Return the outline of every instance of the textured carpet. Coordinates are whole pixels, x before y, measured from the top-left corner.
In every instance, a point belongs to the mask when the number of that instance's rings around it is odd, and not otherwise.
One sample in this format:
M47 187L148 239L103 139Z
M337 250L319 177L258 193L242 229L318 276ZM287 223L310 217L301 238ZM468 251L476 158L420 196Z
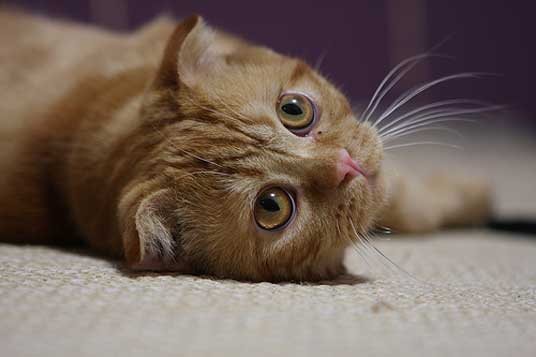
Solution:
M315 356L331 355L336 356L536 356L536 237L497 233L486 230L462 230L417 237L393 237L390 241L377 240L376 245L389 257L415 278L391 266L372 254L365 259L352 251L348 253L347 264L354 275L321 284L253 284L186 276L160 275L130 275L112 262L84 254L43 247L23 247L0 245L0 356L177 356L181 355L234 356L270 355ZM536 216L536 158L533 139L520 137L503 145L500 136L487 136L472 148L473 140L464 154L425 151L419 150L405 155L418 172L438 167L489 175L497 189L497 211L500 216Z
M52 249L0 246L0 335L3 356L95 356L100 354L124 356L229 355L285 355L320 356L328 354L354 356L422 355L435 356L467 355L472 356L535 356L536 347L536 242L523 239L516 240L487 232L458 232L435 238L385 242L377 245L388 255L427 283L415 281L401 273L376 272L384 278L366 281L351 277L325 285L271 284L253 284L213 280L187 276L127 276L107 261ZM355 272L362 266L360 258L349 253L348 260ZM371 261L371 266L381 267Z

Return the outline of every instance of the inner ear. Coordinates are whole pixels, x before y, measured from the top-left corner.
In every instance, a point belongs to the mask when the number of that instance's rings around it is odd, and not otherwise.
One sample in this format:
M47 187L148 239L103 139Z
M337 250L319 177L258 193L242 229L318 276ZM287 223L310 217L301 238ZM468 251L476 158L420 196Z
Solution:
M127 262L132 269L139 270L155 270L160 271L165 270L182 271L187 270L183 255L179 237L178 220L173 213L175 209L170 190L161 190L151 194L142 200L137 209L135 215L131 218L130 227L127 232L128 237L124 237L125 252L134 252L134 254L126 254Z
M229 36L220 35L203 21L199 15L193 15L177 25L167 44L158 74L156 82L157 86L170 85L178 87L181 83L189 86L193 86L207 76L212 72L225 65L225 57L234 52L240 44L238 40L233 39Z

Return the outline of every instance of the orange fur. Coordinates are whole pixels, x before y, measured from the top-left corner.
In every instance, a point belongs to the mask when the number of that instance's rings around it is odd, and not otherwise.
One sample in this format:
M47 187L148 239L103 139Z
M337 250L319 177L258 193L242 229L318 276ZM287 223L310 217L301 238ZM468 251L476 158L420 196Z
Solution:
M131 34L117 34L65 22L51 21L11 12L0 12L3 30L0 36L0 89L7 94L0 99L0 203L0 234L3 241L44 243L79 238L87 241L93 249L110 256L124 257L131 268L181 271L252 280L313 280L333 277L343 272L342 257L345 248L378 221L386 199L382 162L383 148L374 128L357 121L344 95L304 63L211 29L196 15L177 25L163 18ZM299 210L293 223L282 232L264 232L255 227L251 208L260 189L273 184L295 188ZM280 94L289 90L305 92L317 102L321 118L310 137L293 136L278 120L274 108ZM362 177L334 187L335 162L342 147L359 160L370 176L368 184ZM404 228L402 190L392 191L391 209L383 209L384 220ZM432 229L448 221L440 214Z

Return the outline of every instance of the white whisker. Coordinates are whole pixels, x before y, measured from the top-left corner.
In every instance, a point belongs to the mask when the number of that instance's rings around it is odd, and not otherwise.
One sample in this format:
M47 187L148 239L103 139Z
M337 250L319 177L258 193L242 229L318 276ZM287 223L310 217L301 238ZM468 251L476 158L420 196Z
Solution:
M442 131L450 133L455 135L460 138L464 138L462 134L455 130L450 128L439 126L429 126L431 127L418 128L410 130L401 129L402 131L397 131L382 138L384 145L390 141L394 140L413 134L420 132L431 131Z
M382 138L386 137L396 132L397 134L403 133L406 131L412 130L417 128L424 127L434 124L448 122L459 122L474 123L475 121L474 119L460 118L442 117L438 117L437 119L425 121L418 121L410 123L407 123L407 125L401 125L398 127L392 129L382 135Z
M490 106L490 104L482 101L467 99L454 99L450 100L447 100L436 102L426 105L417 108L402 115L398 117L381 128L379 128L378 133L382 133L387 129L405 119L410 118L415 115L420 113L420 115L429 115L422 112L428 111L431 112L428 114L433 114L429 109L441 108L445 109L452 108L446 106L454 105L478 105L482 107ZM448 108L442 108L446 107Z
M432 47L431 49L424 53L413 56L402 61L393 68L384 78L374 93L366 108L360 116L366 118L362 121L367 121L373 113L383 98L403 77L406 74L424 59L432 57L436 57L448 59L453 59L452 56L437 54L432 53L439 48L450 39L450 35L443 40ZM400 70L405 66L409 66L395 79L394 79L389 88L384 88L388 81ZM374 105L373 109L370 108Z
M366 244L375 252L381 257L385 260L383 260L384 266L385 266L392 271L396 273L400 273L400 272L409 277L413 280L418 282L422 282L413 275L404 269L388 257L371 242L370 238L366 235L364 235L363 238Z
M350 245L363 260L365 262L369 269L371 269L371 266L366 254L362 251L360 246L359 246L351 239L345 235L344 236L342 235L338 221L336 221L337 229L339 236L342 236L348 241Z
M378 106L381 101L390 90L410 71L425 58L434 57L443 57L448 58L448 56L429 54L431 53L424 53L409 58L401 62L388 73L377 88L366 108L361 115L363 117L363 121L368 121ZM400 70L406 66L408 67L399 73L397 77L384 89L384 87L391 78Z
M351 217L347 216L348 220L355 236L361 244L359 245L354 241L350 240L355 248L358 252L362 250L363 248L363 255L360 254L364 259L371 270L373 270L372 267L368 261L366 257L370 257L370 253L372 253L369 248L365 243L362 238L358 233L351 219Z
M378 119L374 122L373 127L377 127L383 120L389 116L403 105L411 100L421 93L433 87L445 82L453 80L471 78L476 78L487 75L493 75L489 73L469 72L466 73L462 73L446 76L440 78L416 87L398 97L393 104L386 109Z
M377 261L385 268L389 271L396 273L402 272L413 278L413 276L400 267L385 255L370 242L366 235L361 235L358 233L352 220L349 217L349 222L356 237L360 242L365 251L372 255L375 259ZM394 269L398 267L398 270Z
M434 145L447 147L455 149L462 149L462 147L457 145L450 144L441 142L427 141L422 141L420 142L416 142L401 144L390 146L384 148L385 151L400 148L422 145Z
M476 114L500 110L504 108L504 106L496 105L498 106L491 106L472 109L464 109L454 108L444 109L426 112L409 120L405 121L379 135L384 136L403 128L416 127L422 126L423 125L413 126L416 124L427 123L425 125L439 122L450 121L460 121L471 122L474 120L461 117L472 114Z

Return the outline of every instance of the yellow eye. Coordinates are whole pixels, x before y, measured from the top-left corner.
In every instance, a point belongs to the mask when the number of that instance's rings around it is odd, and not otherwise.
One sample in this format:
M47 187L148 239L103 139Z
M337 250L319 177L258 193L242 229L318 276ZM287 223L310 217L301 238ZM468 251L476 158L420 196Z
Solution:
M286 191L280 188L274 187L264 190L257 198L254 208L254 214L255 220L258 226L266 230L274 230L285 226L295 214L295 204L291 195Z
M310 128L315 121L316 111L314 106L310 99L301 94L293 93L283 94L278 101L277 110L279 118L284 126L288 129L294 132L298 132L297 135L304 134L301 132Z

